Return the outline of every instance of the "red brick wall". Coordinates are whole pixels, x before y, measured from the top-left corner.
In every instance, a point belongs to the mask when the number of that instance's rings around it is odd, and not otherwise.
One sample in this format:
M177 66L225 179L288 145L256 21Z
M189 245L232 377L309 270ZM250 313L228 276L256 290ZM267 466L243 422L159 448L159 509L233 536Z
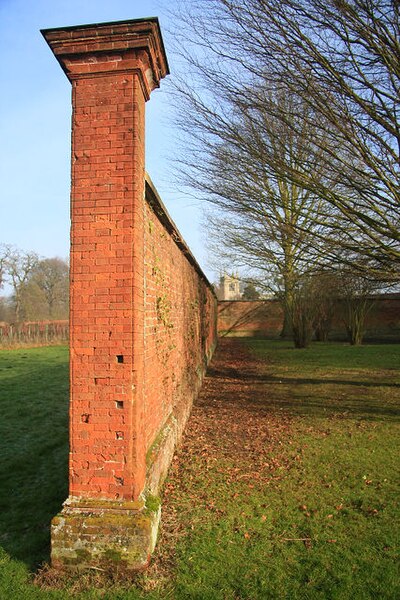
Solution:
M158 503L151 496L158 493L215 344L217 303L213 291L168 215L150 181L145 179L145 102L169 70L158 20L152 18L45 30L43 34L72 84L71 278L70 301L71 402L70 407L70 494L61 513L52 520L52 566L110 567L110 556L118 556L112 564L131 570L145 567L154 548L160 513Z
M282 327L283 319L283 314L281 306L279 302L275 300L260 301L219 301L218 306L218 332L219 336L231 335L234 336L250 336L273 337L279 336Z
M141 319L134 318L141 304L142 256L142 212L138 209L143 195L143 186L134 182L144 180L144 153L142 140L144 128L144 99L136 73L116 73L111 77L107 75L73 80L72 186L70 342L71 350L71 468L70 491L72 496L100 496L105 498L134 497L144 480L144 466L137 436L133 437L130 430L137 417L132 397L133 385L141 386ZM119 364L117 356L123 357Z
M145 410L143 426L147 452L160 443L160 437L171 435L179 437L189 414L192 402L199 388L206 365L212 354L216 341L216 299L207 281L204 277L168 215L149 179L146 189L144 232L145 277L144 282L145 307L144 320L145 328L144 343L145 347L144 386Z
M230 335L241 336L256 336L275 337L279 336L283 322L283 314L280 304L275 300L258 301L220 301L218 305L218 336ZM400 294L389 294L374 298L374 303L366 319L365 336L372 339L389 338L400 341ZM332 338L346 336L342 318L343 306L339 302L333 323Z
M148 488L155 492L172 456L172 451L187 416L216 337L215 318L216 302L210 287L165 211L150 183L145 184L145 100L169 71L157 20L151 19L45 30L44 35L72 84L71 282L70 293L71 404L70 413L70 497L134 502Z
M144 99L137 76L125 74L79 81L74 85L73 190L71 245L71 495L117 499L136 499L144 489L147 472L146 456L149 448L169 419L174 418L174 437L183 428L205 364L204 357L210 349L214 334L207 332L208 347L202 339L204 329L212 326L214 298L208 285L175 242L179 235L171 224L169 232L144 199ZM169 222L163 213L162 221Z
M367 315L365 323L365 339L379 339L383 338L392 339L395 341L400 341L400 294L389 294L385 295L372 297L373 304ZM344 335L343 314L347 308L339 301L333 324L332 336L337 336Z

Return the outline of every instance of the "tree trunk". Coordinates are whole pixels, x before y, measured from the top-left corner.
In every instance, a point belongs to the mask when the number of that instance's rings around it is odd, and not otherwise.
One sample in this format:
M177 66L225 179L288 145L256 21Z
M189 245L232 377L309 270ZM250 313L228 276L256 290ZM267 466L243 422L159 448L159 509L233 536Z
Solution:
M365 320L367 315L373 304L371 300L367 298L356 298L349 301L347 306L348 312L348 317L346 325L345 323L349 344L355 346L361 345L363 341Z
M280 334L280 338L285 340L289 339L293 339L293 331L291 315L289 311L287 306L283 302L283 323L282 328Z

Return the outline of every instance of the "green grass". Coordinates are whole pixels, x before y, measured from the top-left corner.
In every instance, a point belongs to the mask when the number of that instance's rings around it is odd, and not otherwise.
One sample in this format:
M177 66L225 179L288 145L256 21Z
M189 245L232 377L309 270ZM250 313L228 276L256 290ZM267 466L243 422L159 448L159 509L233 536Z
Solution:
M185 439L166 484L163 501L164 521L161 543L152 568L131 587L94 582L92 588L66 581L60 589L41 589L31 583L31 574L39 562L48 560L49 522L67 495L67 349L58 347L0 352L1 452L0 495L0 600L64 599L69 598L120 600L173 598L206 600L271 599L393 600L400 597L399 556L399 463L400 345L375 345L353 348L338 344L317 344L302 352L281 341L242 340L231 342L250 352L249 369L242 360L232 367L218 362L204 389L203 397L195 408Z
M175 509L194 528L178 545L177 597L224 599L228 598L393 599L400 597L398 560L399 540L399 488L398 484L400 377L396 369L400 363L400 346L372 346L357 348L333 344L316 345L306 351L293 350L289 344L257 340L246 343L264 364L244 378L249 384L241 404L249 409L239 414L234 405L230 418L233 425L236 415L249 423L240 427L240 435L228 452L224 452L223 427L229 427L229 419L220 426L214 449L206 459L197 451L184 457L179 491L174 494ZM251 414L259 415L260 437L266 439L264 457L270 468L260 468L261 444L256 444L257 428L251 426ZM245 476L252 469L252 461L256 461L260 479ZM272 443L265 433L278 427L278 436ZM231 388L233 400L238 393L233 372ZM238 445L241 440L248 448L248 461ZM218 429L218 420L214 414L212 420ZM279 416L283 422L279 430Z
M363 345L354 347L346 343L321 342L312 344L309 348L299 350L293 348L293 343L289 341L285 342L268 340L245 340L250 348L262 358L272 362L276 366L285 370L289 369L296 372L304 367L311 371L325 368L337 370L349 370L353 372L357 369L364 369L368 373L377 369L393 370L398 372L400 364L400 349L399 344L375 344Z
M68 425L68 350L64 347L48 347L31 349L0 350L0 450L2 459L0 465L0 599L23 598L23 593L17 591L30 571L49 558L49 526L51 518L58 512L67 495ZM36 598L37 591L33 590L29 597Z

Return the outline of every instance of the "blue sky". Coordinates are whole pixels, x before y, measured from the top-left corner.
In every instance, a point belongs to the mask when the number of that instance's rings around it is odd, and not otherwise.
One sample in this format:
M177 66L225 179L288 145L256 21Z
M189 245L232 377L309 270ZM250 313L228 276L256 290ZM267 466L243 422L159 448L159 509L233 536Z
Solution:
M0 132L1 136L0 155L1 192L0 199L0 243L12 244L24 250L35 251L41 255L67 257L69 252L69 220L71 89L70 84L40 33L40 29L80 24L155 16L159 16L173 78L174 65L172 53L168 51L167 18L158 0L0 0ZM207 269L205 246L200 228L201 208L192 198L185 197L175 190L169 175L172 167L170 159L176 152L169 118L171 113L170 100L161 82L161 90L156 90L147 104L146 158L148 171L171 215L198 261L211 280L214 274Z

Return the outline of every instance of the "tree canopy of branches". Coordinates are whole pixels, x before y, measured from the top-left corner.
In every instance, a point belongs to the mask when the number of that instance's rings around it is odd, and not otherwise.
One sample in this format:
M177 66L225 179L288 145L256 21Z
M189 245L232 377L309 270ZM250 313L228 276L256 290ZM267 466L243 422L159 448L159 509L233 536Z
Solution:
M307 143L300 124L298 134L287 124L277 124L268 111L268 106L277 102L276 94L265 97L265 104L252 111L252 115L242 112L240 103L234 106L237 117L218 142L210 129L211 139L202 140L202 145L207 147L207 155L200 164L194 165L189 156L185 160L190 172L195 172L195 184L219 210L208 216L208 229L217 241L214 245L215 253L225 258L229 265L244 267L254 275L259 274L264 288L279 294L285 311L286 323L293 312L293 305L298 279L311 270L319 257L315 247L317 232L321 238L328 215L333 213L326 204L308 190L282 177L271 167L267 154L289 164L298 163L307 152ZM309 110L298 102L293 106L291 97L280 97L278 101L286 106L291 104L291 123L302 119L303 110ZM316 164L315 169L321 171L321 165Z
M224 209L232 202L232 189L237 182L244 207L248 198L243 182L254 197L275 181L277 185L298 190L300 196L319 209L310 214L309 204L301 208L299 222L292 224L297 233L307 231L307 248L320 246L316 251L320 256L330 228L328 256L334 259L335 248L344 249L352 262L360 257L360 268L367 266L370 273L398 280L400 268L400 125L400 51L399 6L396 0L199 0L194 4L182 2L178 19L178 47L189 73L176 87L181 103L180 124L190 150L184 159L188 181ZM253 149L246 158L238 148L238 138L242 147L244 129L252 137ZM300 140L291 160L286 152L291 139ZM268 122L269 135L265 135L265 114ZM263 169L257 169L261 155ZM253 178L252 170L257 170L257 179ZM285 152L275 152L281 146ZM262 145L255 142L257 135Z

